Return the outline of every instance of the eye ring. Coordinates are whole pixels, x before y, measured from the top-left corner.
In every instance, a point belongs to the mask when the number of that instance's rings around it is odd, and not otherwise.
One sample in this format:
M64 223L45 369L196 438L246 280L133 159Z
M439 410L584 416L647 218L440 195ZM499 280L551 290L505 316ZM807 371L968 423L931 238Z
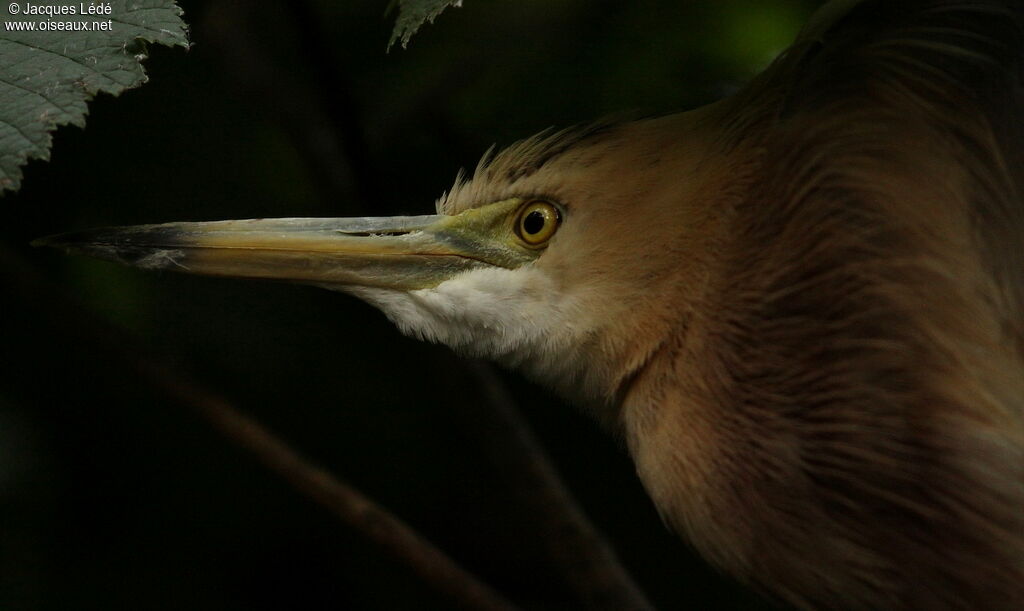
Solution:
M517 235L527 246L536 247L544 245L557 231L561 222L561 211L554 205L544 200L535 200L529 202L520 209L515 221L515 231Z

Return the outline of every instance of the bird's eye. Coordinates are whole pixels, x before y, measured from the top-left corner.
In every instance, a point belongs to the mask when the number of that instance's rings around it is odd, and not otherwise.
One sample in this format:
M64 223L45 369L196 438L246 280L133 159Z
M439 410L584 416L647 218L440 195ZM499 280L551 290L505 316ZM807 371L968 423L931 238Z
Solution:
M519 237L529 246L540 246L549 240L557 230L561 221L560 211L553 204L543 201L533 201L524 206L520 211L516 223L516 230Z

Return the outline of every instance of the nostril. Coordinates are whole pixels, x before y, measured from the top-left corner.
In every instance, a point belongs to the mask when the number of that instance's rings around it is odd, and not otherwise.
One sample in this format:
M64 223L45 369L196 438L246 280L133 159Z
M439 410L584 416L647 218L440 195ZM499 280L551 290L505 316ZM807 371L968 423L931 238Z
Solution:
M407 235L413 233L410 231L394 231L372 232L348 232L343 230L339 230L336 232L347 236L360 237L391 237Z

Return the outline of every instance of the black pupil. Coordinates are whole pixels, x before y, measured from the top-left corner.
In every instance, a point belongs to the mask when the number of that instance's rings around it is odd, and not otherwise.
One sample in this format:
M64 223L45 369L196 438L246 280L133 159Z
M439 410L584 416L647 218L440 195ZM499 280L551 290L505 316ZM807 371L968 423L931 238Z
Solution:
M540 232L544 228L546 220L545 216L541 211L534 210L527 214L523 221L522 227L527 234L534 235Z

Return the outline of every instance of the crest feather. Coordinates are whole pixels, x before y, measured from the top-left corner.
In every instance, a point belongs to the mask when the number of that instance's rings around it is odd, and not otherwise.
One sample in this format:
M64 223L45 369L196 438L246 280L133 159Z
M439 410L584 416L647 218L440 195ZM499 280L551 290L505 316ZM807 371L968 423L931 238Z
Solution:
M435 203L438 214L453 215L474 207L500 200L517 182L534 174L546 164L572 148L608 132L621 123L620 119L604 119L590 123L578 125L559 130L550 127L531 137L518 141L497 153L493 144L484 154L477 165L471 178L466 179L466 171L460 169L450 190L444 193Z

